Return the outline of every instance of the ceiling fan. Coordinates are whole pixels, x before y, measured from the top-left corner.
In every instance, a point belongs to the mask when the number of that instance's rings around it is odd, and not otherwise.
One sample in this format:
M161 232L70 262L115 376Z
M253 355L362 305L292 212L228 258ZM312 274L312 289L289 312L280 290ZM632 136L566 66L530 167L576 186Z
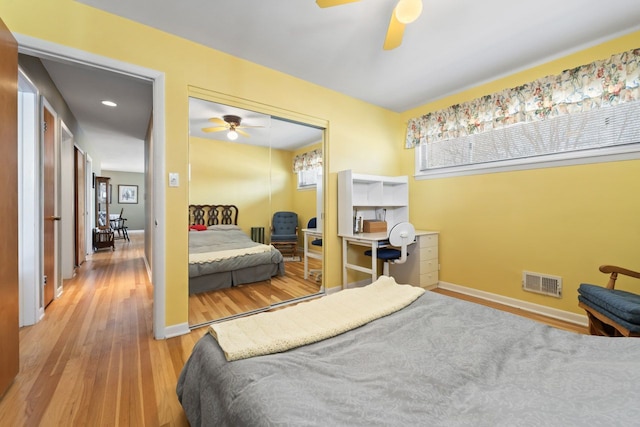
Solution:
M231 140L236 140L239 134L248 138L251 136L246 132L240 129L245 128L258 128L264 126L241 126L241 117L234 115L224 115L222 119L215 117L208 120L212 122L218 124L218 126L203 128L202 131L207 133L214 132L224 131L228 130L227 137Z
M401 44L404 31L405 25L414 22L420 15L422 11L422 0L399 0L393 10L383 46L384 50L389 50L397 48ZM315 0L319 7L323 8L336 6L359 1L360 0Z

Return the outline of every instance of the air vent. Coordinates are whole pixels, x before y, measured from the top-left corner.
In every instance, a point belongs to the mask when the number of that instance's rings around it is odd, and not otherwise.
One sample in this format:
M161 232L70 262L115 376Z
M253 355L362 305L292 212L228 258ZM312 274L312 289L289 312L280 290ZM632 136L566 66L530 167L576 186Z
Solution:
M560 298L562 295L562 281L561 277L537 273L525 271L523 271L523 281L522 279L523 290L541 294Z

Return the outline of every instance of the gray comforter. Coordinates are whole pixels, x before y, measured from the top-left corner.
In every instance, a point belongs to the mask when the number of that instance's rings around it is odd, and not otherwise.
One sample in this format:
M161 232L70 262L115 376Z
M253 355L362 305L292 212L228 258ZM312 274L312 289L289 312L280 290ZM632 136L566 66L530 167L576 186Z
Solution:
M403 310L331 339L278 354L227 362L216 341L208 333L197 343L179 378L177 393L192 426L260 426L264 425L361 426L630 426L640 424L640 339L594 337L562 331L507 313L426 291L422 297Z
M230 226L216 226L214 229L189 232L189 253L192 254L253 247L262 245L251 240L241 229ZM276 264L283 262L283 256L277 249L273 248L268 252L251 254L205 263L189 263L189 278L215 273L239 270L240 269L259 265ZM285 269L283 263L281 269ZM285 274L282 270L279 274Z

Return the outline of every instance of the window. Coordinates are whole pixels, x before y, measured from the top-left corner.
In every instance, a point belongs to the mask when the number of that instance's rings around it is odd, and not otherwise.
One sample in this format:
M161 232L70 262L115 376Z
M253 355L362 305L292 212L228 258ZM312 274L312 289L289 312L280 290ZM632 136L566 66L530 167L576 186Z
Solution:
M640 157L640 52L637 48L530 82L410 119L408 124L405 146L409 148L416 147L416 176L442 176L562 165L636 158Z
M523 123L486 132L445 140L420 144L416 149L416 175L426 177L439 177L520 169L524 169L613 160L640 158L640 102L630 102L610 107L555 117L540 121Z
M297 174L298 180L297 188L300 189L311 188L315 188L317 184L319 175L322 171L322 149L316 149L295 156L293 160L293 172Z
M298 179L298 183L297 188L299 189L310 188L315 188L317 184L318 177L322 170L321 166L309 169L301 170L297 172Z

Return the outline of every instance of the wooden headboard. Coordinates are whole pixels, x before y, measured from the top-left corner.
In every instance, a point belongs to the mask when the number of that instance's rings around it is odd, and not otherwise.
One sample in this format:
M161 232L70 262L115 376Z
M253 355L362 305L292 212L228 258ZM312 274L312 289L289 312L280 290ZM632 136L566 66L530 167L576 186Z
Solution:
M204 225L208 226L212 225L229 224L237 225L238 213L238 208L234 205L189 205L189 225Z

